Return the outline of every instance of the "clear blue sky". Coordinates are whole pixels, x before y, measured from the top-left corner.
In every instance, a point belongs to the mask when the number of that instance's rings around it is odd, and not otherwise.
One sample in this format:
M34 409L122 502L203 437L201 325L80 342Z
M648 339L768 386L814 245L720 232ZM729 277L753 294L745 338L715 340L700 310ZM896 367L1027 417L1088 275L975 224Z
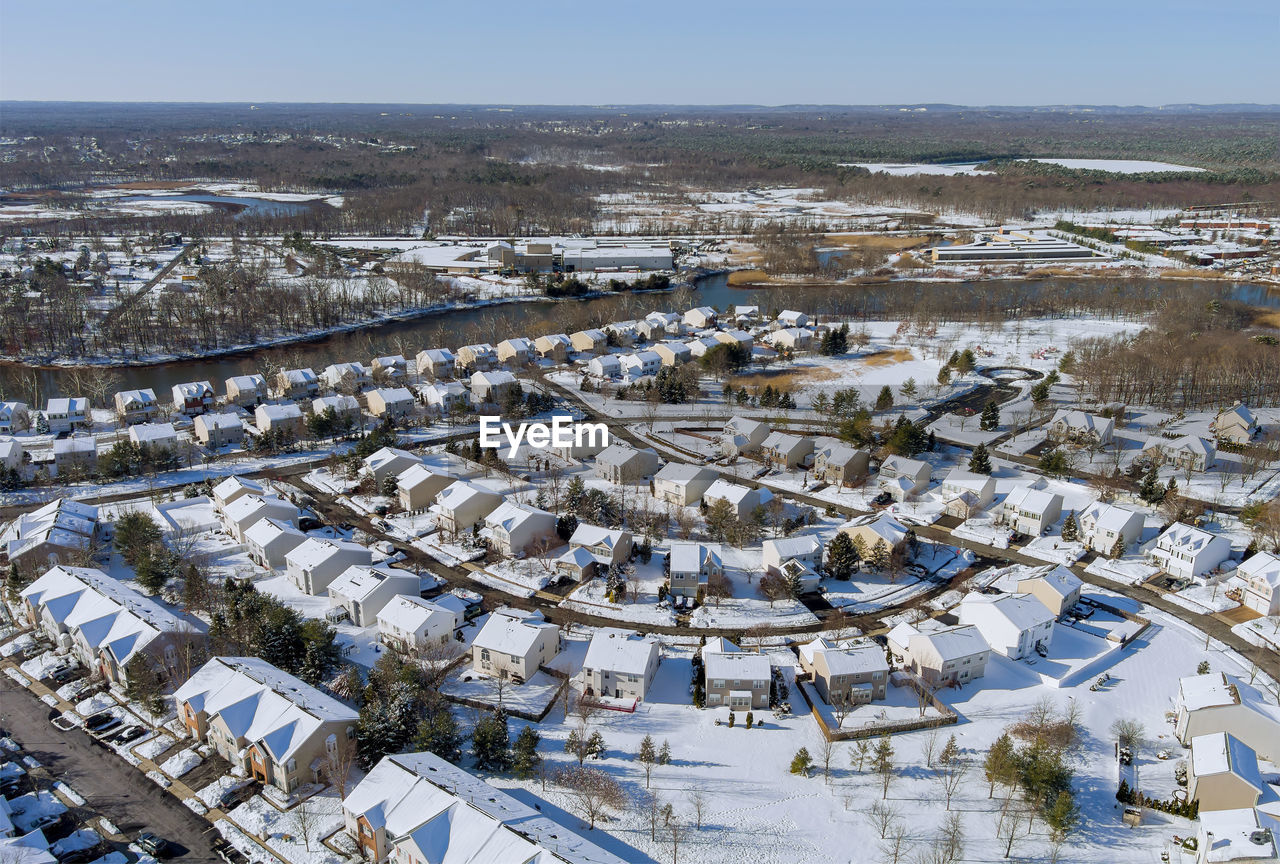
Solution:
M919 0L868 2L668 2L447 2L300 0L124 0L0 0L0 99L31 100L583 104L876 103L945 102L963 104L1127 104L1280 102L1280 4L1273 0L1078 0L1074 2Z

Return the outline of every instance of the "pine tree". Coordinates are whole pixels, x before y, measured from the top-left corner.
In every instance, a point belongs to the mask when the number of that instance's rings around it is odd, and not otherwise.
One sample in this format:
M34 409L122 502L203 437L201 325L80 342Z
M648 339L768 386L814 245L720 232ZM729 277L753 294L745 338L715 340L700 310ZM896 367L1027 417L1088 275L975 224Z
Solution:
M884 385L877 398L875 404L875 410L880 411L884 411L892 408L894 401L892 391L888 385Z
M968 464L969 470L977 474L990 475L992 471L991 461L987 450L984 444L980 443L975 448Z
M1074 800L1075 799L1069 787L1058 792L1044 817L1051 830L1052 839L1056 842L1060 843L1066 840L1079 821L1080 811Z
M476 724L472 737L472 753L477 769L499 771L507 769L511 763L512 756L509 743L509 734L506 713L500 709L490 713Z
M813 761L806 747L802 747L796 752L790 765L790 773L807 777L808 773Z
M859 561L859 556L854 544L847 534L838 531L828 545L826 570L833 578L844 581L850 578Z
M910 377L900 386L899 390L902 397L908 401L915 397L917 393L917 385L914 378Z
M512 762L512 768L516 777L520 779L528 779L536 775L543 760L537 749L541 735L530 726L525 726L518 735L513 747Z
M980 422L980 428L985 431L994 431L998 428L1000 420L1000 410L998 404L993 400L987 403L982 412Z
M461 761L462 751L462 736L452 712L445 705L432 712L420 721L414 741L415 750L428 751L450 762L457 763Z
M882 800L887 800L887 792L893 776L894 765L893 761L894 751L890 735L886 732L880 738L873 752L872 767L881 778L882 784Z
M1117 538L1110 551L1109 556L1114 559L1122 558L1125 554L1126 548L1123 536Z
M671 755L669 742L665 738L658 752L658 765L669 765L671 761Z
M1139 496L1148 503L1157 503L1163 498L1164 489L1159 482L1158 470L1156 465L1152 464L1144 476L1139 488Z
M984 773L989 785L989 798L993 796L995 784L1011 785L1012 781L1016 778L1017 764L1014 745L1008 733L1002 733L999 738L995 741L988 752L984 762Z
M602 734L599 730L592 732L591 736L587 739L586 745L587 753L594 758L602 758L606 752L607 746Z
M939 763L945 766L950 765L956 762L960 754L959 748L954 734L952 734L944 746L938 758Z
M50 427L47 418L43 412L38 412L35 417L34 426L34 432L39 435L45 435L50 433Z
M655 744L651 736L646 734L640 743L637 758L642 765L645 772L646 782L647 788L650 784L652 770L657 761L657 752Z
M1075 542L1078 538L1079 532L1078 523L1073 511L1069 511L1063 523L1061 534L1063 540L1067 542Z

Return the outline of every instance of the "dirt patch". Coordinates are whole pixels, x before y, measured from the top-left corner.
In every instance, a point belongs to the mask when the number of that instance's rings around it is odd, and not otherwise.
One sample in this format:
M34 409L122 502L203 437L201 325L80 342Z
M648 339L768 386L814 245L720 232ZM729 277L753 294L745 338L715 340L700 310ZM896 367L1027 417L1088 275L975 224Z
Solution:
M761 388L767 385L788 390L799 388L814 382L834 379L839 377L835 371L825 366L810 366L759 372L750 375L736 376L728 382L736 387Z
M116 184L111 186L101 187L105 189L113 189L129 191L166 190L188 187L192 185L191 181L174 180L176 181L139 181Z
M1159 271L1159 275L1163 277L1193 278L1200 279L1226 279L1233 278L1222 272L1205 269L1206 270L1180 269L1174 268Z
M893 349L885 351L879 351L860 358L864 365L880 367L915 360L914 356L909 349Z
M936 238L932 236L900 236L849 234L827 234L825 238L833 244L853 248L865 248L882 250L891 252L917 248L933 242Z
M1255 315L1253 321L1253 325L1280 329L1280 311L1274 310L1259 310Z
M727 284L731 286L767 283L771 281L769 275L762 270L754 269L749 270L740 270L731 272L727 278Z

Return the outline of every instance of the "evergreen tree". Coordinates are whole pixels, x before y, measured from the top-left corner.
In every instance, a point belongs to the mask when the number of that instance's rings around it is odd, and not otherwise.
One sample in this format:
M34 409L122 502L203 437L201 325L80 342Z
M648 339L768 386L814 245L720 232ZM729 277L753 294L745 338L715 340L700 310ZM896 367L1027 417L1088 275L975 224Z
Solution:
M536 775L543 759L538 752L537 748L540 741L540 734L531 726L525 726L518 735L513 747L512 766L515 776L520 779L529 779Z
M39 412L35 414L34 431L37 435L46 435L50 433L50 427L47 418L43 412Z
M950 367L945 366L940 368L936 378L937 384L944 386L948 385L950 383L952 374Z
M1069 511L1063 523L1061 534L1063 540L1067 542L1076 542L1079 532L1078 523L1073 511Z
M882 800L887 799L887 792L893 777L894 763L893 764L894 751L890 735L886 733L881 736L874 749L872 759L872 766L876 773L880 775L882 784Z
M1152 464L1144 476L1139 488L1139 496L1148 503L1157 503L1164 498L1164 489L1159 482L1158 470L1156 465Z
M607 746L604 738L602 734L599 730L594 730L587 740L586 745L587 754L594 758L602 758L606 752Z
M973 452L968 464L969 470L977 474L990 475L992 470L989 454L984 444L979 443Z
M910 377L899 387L899 392L903 398L909 401L916 396L918 388L914 377Z
M647 734L640 743L637 755L637 760L642 764L646 779L646 787L649 787L650 783L652 770L658 759L656 746L651 736Z
M790 773L807 777L813 762L812 758L806 747L802 747L796 752L790 765Z
M671 761L671 755L669 742L664 739L658 753L658 765L668 765Z
M980 428L985 431L994 431L998 428L1000 420L1000 410L998 404L993 400L987 403L983 409L980 420Z
M989 784L989 798L993 796L995 784L1011 785L1016 778L1017 770L1015 748L1012 740L1007 732L1001 734L988 751L983 765L985 777Z
M474 728L472 736L472 752L476 768L481 770L502 771L511 766L512 756L509 743L509 733L506 713L499 708L480 719Z
M1123 536L1117 538L1110 551L1109 556L1114 559L1120 558L1124 556L1126 549Z
M1050 828L1053 841L1060 843L1065 841L1077 824L1080 817L1080 812L1070 788L1066 788L1057 793L1044 817Z
M827 553L828 558L826 568L828 573L834 578L840 580L849 580L859 561L858 552L849 536L842 532L837 532L828 546Z
M875 404L875 410L880 411L885 411L893 407L894 401L892 391L888 385L884 385L877 398Z

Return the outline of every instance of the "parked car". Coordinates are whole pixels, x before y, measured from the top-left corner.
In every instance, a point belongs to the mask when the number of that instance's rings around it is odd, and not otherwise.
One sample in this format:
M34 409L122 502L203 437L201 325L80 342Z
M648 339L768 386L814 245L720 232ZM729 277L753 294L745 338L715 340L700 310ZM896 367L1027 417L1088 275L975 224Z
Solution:
M212 847L217 855L227 864L249 864L248 859L237 849L223 838L219 837L213 841Z
M923 578L928 575L928 571L922 566L914 564L905 566L904 570L907 574L919 578Z
M61 864L84 864L84 862L94 861L102 855L101 851L96 844L94 846L72 850L62 855L56 857Z
M60 685L68 682L77 676L78 670L74 667L67 667L59 670L50 676L53 682Z
M134 842L141 850L150 855L157 857L164 857L169 849L169 842L165 839L151 832L142 832Z
M118 717L112 714L108 720L90 729L91 732L100 738L106 733L123 724L123 721Z
M114 716L110 711L103 710L91 715L85 719L84 726L88 729L94 729L97 725L102 724Z
M29 831L52 829L62 823L65 813L47 813L39 817L29 824Z

